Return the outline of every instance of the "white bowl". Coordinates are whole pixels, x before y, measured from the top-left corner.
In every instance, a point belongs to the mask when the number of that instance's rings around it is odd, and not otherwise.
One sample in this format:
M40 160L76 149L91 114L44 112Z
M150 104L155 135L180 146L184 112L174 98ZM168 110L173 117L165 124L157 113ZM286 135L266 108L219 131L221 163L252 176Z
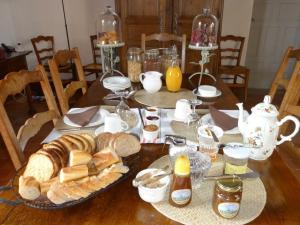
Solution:
M210 145L214 143L213 137L207 134L206 130L208 128L214 132L219 140L223 137L224 133L223 129L217 126L211 125L205 125L201 126L197 129L198 139L200 143L201 144L205 144Z
M148 116L157 116L159 111L160 110L156 107L147 107L145 110L145 114L146 118Z
M206 97L212 97L216 95L217 91L216 87L209 85L200 85L198 88L198 92L201 96Z
M164 199L170 183L170 176L166 176L160 180L160 181L165 184L161 187L157 188L148 188L140 185L138 188L139 196L145 201L151 203L156 203L161 201L164 200ZM153 168L149 168L141 171L137 174L136 178L141 176L148 172L154 171L158 169ZM161 172L161 174L164 174L166 172Z

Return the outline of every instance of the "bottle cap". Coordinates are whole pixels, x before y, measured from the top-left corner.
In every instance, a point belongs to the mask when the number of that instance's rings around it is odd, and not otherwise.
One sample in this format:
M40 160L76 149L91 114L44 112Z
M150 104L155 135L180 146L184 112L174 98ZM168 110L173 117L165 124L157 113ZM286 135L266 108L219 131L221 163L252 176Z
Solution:
M188 156L184 155L180 155L176 158L174 172L177 175L189 175L190 173L190 162Z

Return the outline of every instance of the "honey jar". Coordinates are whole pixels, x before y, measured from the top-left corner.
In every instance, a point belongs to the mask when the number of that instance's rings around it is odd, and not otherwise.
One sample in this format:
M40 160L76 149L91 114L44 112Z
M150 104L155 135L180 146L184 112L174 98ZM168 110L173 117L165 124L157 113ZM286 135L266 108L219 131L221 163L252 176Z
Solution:
M215 186L214 190L213 203L213 209L215 213L221 217L228 219L231 219L237 216L240 209L240 205L242 197L242 180L238 177L234 175L233 176L232 178L225 178L217 180Z

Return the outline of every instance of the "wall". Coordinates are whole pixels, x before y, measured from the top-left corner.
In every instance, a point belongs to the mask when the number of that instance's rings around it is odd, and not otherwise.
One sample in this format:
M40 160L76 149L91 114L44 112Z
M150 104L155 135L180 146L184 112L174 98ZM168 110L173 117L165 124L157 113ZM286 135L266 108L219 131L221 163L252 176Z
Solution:
M16 42L12 20L11 10L10 5L10 0L0 0L0 43L4 43L10 45L15 44Z
M226 35L231 34L233 35L242 36L246 38L245 40L242 57L241 58L241 65L244 65L245 63L246 56L250 29L252 13L253 4L253 0L224 0L224 6L222 26L222 35Z

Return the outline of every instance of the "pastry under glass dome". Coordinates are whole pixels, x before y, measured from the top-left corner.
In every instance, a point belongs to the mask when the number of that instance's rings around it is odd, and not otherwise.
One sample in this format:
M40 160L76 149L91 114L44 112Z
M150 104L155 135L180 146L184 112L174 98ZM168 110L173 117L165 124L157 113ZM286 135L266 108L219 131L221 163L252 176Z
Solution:
M209 47L207 48L216 47L217 45L218 25L218 20L215 16L210 13L210 9L208 8L204 8L202 14L196 16L193 21L191 39L190 44L191 46L200 47Z
M121 21L119 16L112 10L110 6L107 6L105 12L100 15L97 20L97 45L105 46L108 45L118 45L122 43L123 43L122 38Z

